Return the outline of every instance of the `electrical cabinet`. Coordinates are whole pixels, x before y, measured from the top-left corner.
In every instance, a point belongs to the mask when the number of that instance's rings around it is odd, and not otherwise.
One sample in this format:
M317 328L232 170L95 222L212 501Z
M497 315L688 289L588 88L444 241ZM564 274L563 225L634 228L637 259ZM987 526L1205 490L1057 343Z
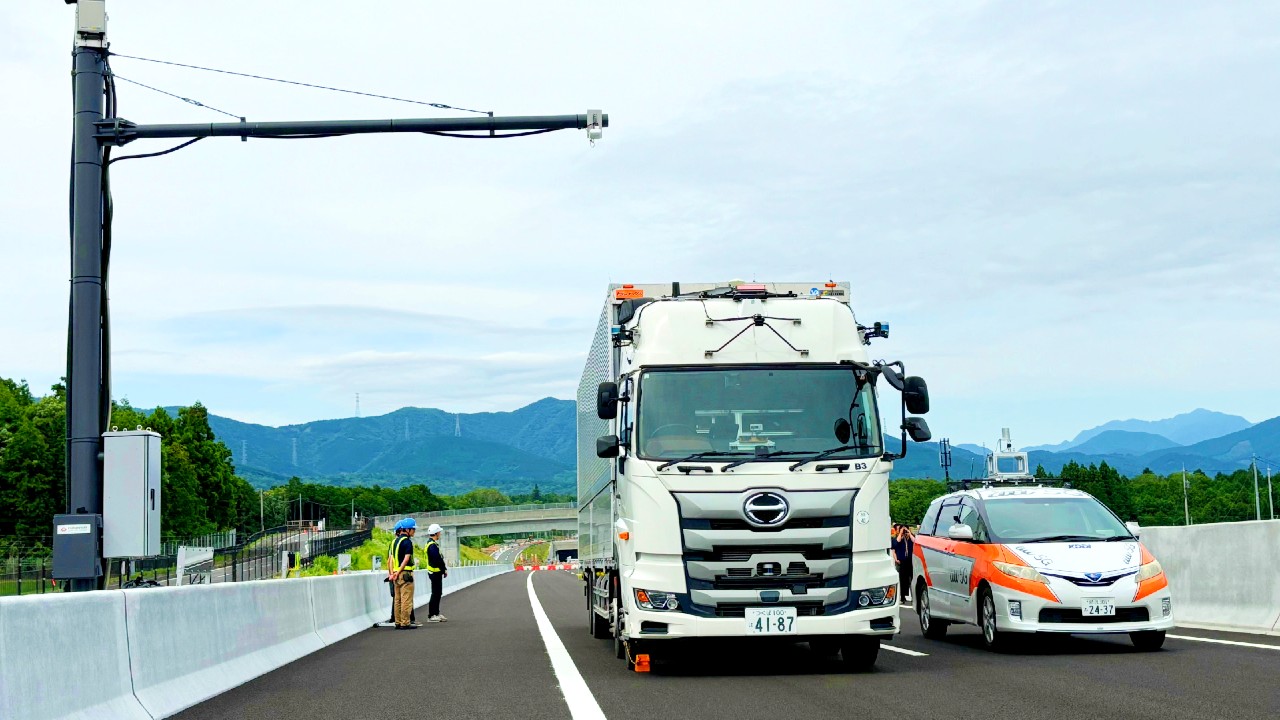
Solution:
M159 555L161 551L161 437L158 433L140 429L133 431L115 431L104 433L103 535L102 554L109 558L138 558Z
M97 578L102 575L102 566L99 542L102 528L102 520L100 515L92 514L59 514L54 516L53 555L52 575L56 580Z

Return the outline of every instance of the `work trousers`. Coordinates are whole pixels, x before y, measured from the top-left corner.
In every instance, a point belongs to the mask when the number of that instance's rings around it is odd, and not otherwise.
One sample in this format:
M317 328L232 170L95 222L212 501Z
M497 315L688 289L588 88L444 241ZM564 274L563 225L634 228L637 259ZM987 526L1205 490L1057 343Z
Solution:
M431 589L431 595L429 601L429 606L428 617L433 617L440 614L440 602L442 595L442 587L443 573L429 573Z
M387 584L392 602L390 618L388 622L395 624L395 604L396 588L394 582L388 582ZM411 602L410 618L410 622L416 622L416 615Z
M400 627L409 625L411 621L411 614L414 602L414 585L412 573L401 572L394 580L395 590L393 613L396 626Z
M911 584L913 573L913 564L909 561L901 563L898 567L899 577L899 601L905 601L912 592Z

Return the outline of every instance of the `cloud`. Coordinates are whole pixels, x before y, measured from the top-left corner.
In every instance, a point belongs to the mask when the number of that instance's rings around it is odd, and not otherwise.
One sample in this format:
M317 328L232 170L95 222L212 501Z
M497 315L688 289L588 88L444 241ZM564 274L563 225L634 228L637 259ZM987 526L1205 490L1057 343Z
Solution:
M520 114L579 112L589 104L611 112L611 126L594 149L576 132L489 143L406 136L247 143L213 140L113 172L117 219L112 285L118 387L134 398L173 404L194 396L277 422L351 413L354 394L387 410L410 404L503 410L546 395L571 397L607 281L851 280L859 318L892 321L895 337L876 352L903 358L932 382L934 434L962 440L988 438L1005 425L1026 443L1060 441L1092 422L1203 406L1258 418L1274 414L1280 383L1270 371L1280 346L1272 311L1280 300L1280 175L1280 96L1272 91L1280 8L1254 3L1129 3L1119 8L992 2L946 5L711 3L605 7L360 7L334 2L307 16L240 0L209 9L138 0L112 10L113 47L124 52ZM0 64L22 106L0 108L0 125L29 128L0 176L0 208L6 239L0 306L23 309L5 316L0 371L47 385L60 375L65 353L67 100L66 7L13 4L0 10ZM115 68L127 76L259 119L409 116L426 109L120 59ZM122 92L123 115L137 122L209 122L209 112L131 86ZM1206 354L1227 359L1234 372L1205 374Z

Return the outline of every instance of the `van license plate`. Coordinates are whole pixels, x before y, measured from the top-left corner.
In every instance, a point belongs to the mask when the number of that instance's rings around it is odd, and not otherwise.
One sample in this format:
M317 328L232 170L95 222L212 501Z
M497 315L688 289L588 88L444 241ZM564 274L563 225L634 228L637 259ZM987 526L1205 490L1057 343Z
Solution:
M747 634L764 634L773 635L796 634L795 622L797 615L795 607L773 607L769 608L745 608L746 630Z
M1084 598L1082 608L1082 613L1085 617L1104 616L1115 616L1115 611L1114 598Z

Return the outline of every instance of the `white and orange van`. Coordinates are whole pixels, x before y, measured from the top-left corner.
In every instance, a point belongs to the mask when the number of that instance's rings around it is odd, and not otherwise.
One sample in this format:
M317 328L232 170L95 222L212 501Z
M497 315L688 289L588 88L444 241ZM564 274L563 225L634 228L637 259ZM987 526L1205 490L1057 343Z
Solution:
M985 647L998 650L1018 633L1127 633L1138 649L1155 650L1163 645L1166 630L1174 626L1171 597L1165 572L1126 524L1094 497L1077 489L1032 486L973 488L945 495L931 503L916 537L912 587L922 632L927 638L943 638L950 623L971 623L980 627Z

